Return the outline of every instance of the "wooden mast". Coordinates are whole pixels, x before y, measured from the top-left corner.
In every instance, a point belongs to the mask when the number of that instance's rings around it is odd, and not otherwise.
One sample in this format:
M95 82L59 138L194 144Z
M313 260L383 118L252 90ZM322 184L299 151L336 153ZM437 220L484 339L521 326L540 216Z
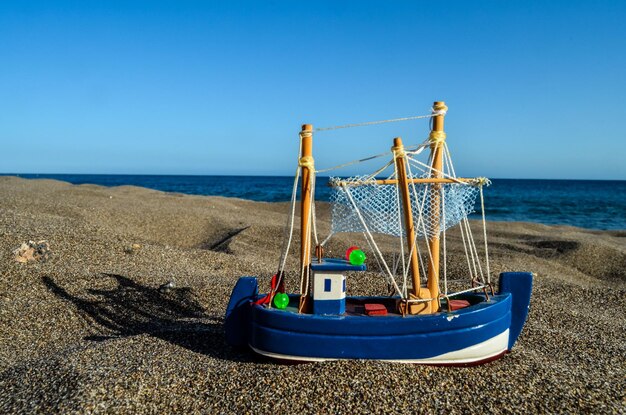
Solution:
M301 282L301 295L299 305L299 313L307 312L310 306L309 285L310 287L309 274L309 268L311 261L311 235L309 218L311 213L312 197L311 199L312 184L311 177L314 167L314 160L312 154L312 144L313 126L310 124L303 124L300 132L301 146L301 157L299 161L302 170L301 195L301 239L300 270L304 270L304 274Z
M431 298L427 289L420 286L419 265L418 255L417 251L413 218L413 214L409 189L409 182L406 172L406 157L403 144L401 138L397 136L394 140L393 150L397 174L397 182L400 189L404 219L405 230L408 248L411 255L410 267L412 275L412 291L409 297L410 299ZM427 314L432 312L429 302L413 303L409 305L408 310L404 303L399 303L400 311L403 315L407 313L412 314Z
M440 214L440 197L441 185L436 183L431 185L431 212L433 212L432 222L431 226L434 234L429 241L429 246L431 254L431 260L428 265L428 279L427 286L430 292L431 298L434 298L431 305L434 310L438 310L439 306L439 280L440 258L440 241L439 236L441 215ZM432 118L432 129L429 137L431 144L431 156L433 171L431 177L436 178L442 178L444 144L446 136L444 129L444 120L445 112L448 108L443 101L438 101L433 103L433 110L439 113Z

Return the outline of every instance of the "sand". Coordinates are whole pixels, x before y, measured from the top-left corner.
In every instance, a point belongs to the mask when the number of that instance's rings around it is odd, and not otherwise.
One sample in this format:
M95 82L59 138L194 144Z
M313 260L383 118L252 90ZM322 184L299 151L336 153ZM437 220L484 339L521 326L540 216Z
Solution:
M536 273L529 319L512 353L491 364L468 368L432 367L360 361L342 361L296 365L282 365L262 360L249 353L231 350L224 342L223 317L232 286L240 275L258 275L263 286L276 269L288 205L215 197L189 196L126 186L110 188L88 185L74 186L64 182L0 177L0 413L395 413L532 413L626 413L626 232L607 232L525 223L488 223L493 272L522 270ZM26 241L46 240L51 248L48 261L15 262L13 251ZM384 288L379 279L368 275L350 285L351 293L378 292ZM339 253L350 240L339 238L328 249ZM327 231L327 207L320 208L322 234ZM452 235L450 252L459 251L458 238Z

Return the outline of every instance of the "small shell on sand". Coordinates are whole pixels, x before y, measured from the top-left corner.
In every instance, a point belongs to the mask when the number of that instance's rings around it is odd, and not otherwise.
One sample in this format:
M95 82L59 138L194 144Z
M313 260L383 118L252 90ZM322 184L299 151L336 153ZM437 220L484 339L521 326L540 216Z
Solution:
M22 263L26 263L30 261L35 261L44 262L48 260L50 255L50 247L48 242L44 240L37 241L39 242L30 241L22 243L21 246L13 251L14 257L16 261Z

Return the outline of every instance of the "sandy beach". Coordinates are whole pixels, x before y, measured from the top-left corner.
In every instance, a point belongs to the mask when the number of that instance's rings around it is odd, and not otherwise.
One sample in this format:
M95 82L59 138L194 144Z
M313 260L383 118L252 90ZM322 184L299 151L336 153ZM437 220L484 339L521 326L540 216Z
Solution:
M285 366L260 359L250 353L232 350L225 344L222 323L231 289L239 276L256 274L265 290L278 263L288 204L167 193L130 186L111 188L89 185L76 186L57 181L0 177L0 413L410 413L626 413L626 231L594 231L571 227L507 222L488 222L492 274L504 271L530 271L536 274L529 319L513 352L490 364L469 368L431 367L360 361L343 361ZM46 240L51 251L47 261L16 262L13 251L28 241ZM367 275L351 284L349 293L379 293L384 287L382 279ZM351 241L345 237L334 239L327 251L339 255ZM320 207L321 233L328 231L328 208ZM450 252L462 249L451 234ZM298 283L292 271L287 287L294 288Z

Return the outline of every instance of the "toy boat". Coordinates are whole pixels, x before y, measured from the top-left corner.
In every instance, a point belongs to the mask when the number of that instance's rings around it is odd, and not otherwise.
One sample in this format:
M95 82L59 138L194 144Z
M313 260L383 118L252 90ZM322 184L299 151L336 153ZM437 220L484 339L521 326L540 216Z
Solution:
M500 274L497 293L492 285L489 264L483 190L489 181L483 178L459 178L454 172L443 128L447 107L443 102L435 102L431 114L384 122L430 117L432 127L427 140L414 147L405 147L399 137L395 138L387 163L369 175L345 179L331 178L332 232L322 243L318 240L314 203L315 169L312 151L313 126L305 124L300 133L300 157L292 195L288 237L269 291L260 295L256 277L240 277L232 292L225 318L226 341L232 346L248 348L261 355L278 360L295 361L319 361L341 359L371 359L407 363L447 365L474 365L497 359L512 349L526 321L530 301L533 275L529 272L506 272ZM378 268L378 273L387 280L388 295L346 296L346 276L354 276L361 272L373 272L365 262L365 253L355 247L348 248L345 258L324 258L324 246L332 236L344 232L362 234ZM446 231L459 227L467 265L467 286L457 291L448 290ZM297 184L301 174L300 251L300 293L285 293L284 280L287 276L285 266L294 230ZM473 235L468 215L473 212L479 194L482 216L482 246ZM396 236L398 254L392 257L382 252L377 239L381 235ZM431 152L426 162L419 161L419 155L427 148Z

